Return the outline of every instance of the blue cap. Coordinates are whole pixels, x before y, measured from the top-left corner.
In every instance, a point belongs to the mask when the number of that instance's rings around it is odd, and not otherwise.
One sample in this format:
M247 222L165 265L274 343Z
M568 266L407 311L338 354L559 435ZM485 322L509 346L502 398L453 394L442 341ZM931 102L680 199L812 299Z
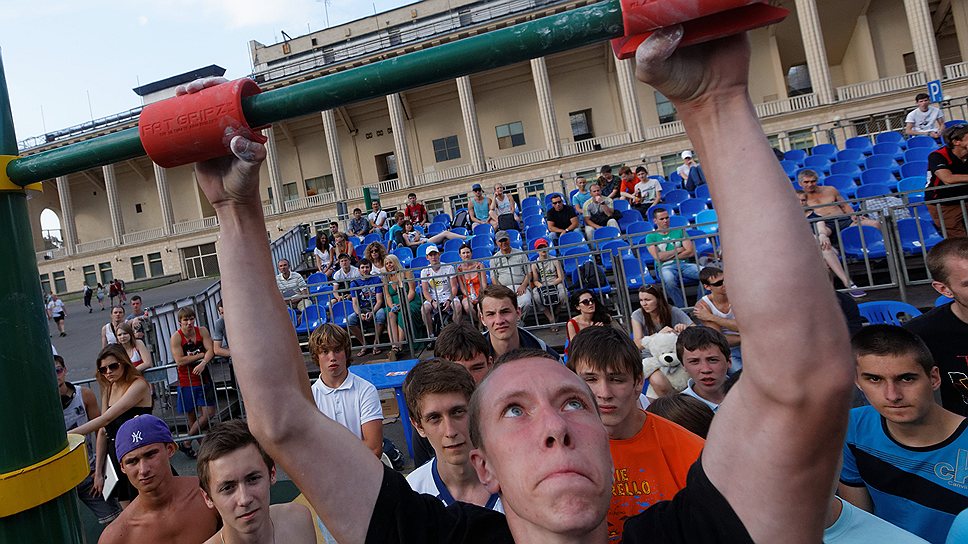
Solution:
M149 445L159 443L175 443L172 435L166 423L155 416L147 414L137 416L124 423L117 432L116 439L116 452L118 460L122 460L125 455L136 449Z

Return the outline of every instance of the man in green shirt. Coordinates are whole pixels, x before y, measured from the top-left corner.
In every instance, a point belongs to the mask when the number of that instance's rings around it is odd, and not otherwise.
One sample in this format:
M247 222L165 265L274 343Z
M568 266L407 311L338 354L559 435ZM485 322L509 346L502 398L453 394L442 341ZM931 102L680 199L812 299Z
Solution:
M686 303L682 284L685 279L699 281L699 268L697 264L684 261L695 257L695 250L693 242L686 237L683 229L669 229L670 219L669 213L664 209L657 209L654 213L653 217L657 230L647 235L646 240L648 250L654 259L657 272L660 277L664 291L676 307L685 307Z

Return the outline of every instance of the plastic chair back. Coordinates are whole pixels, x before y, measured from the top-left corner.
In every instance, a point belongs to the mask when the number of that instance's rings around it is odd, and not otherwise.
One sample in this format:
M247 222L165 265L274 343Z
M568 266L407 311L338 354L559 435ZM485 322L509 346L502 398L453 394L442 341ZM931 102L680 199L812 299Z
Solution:
M928 165L927 161L911 161L913 162L908 162L901 166L900 170L902 178L920 176L925 177L926 180Z
M861 316L867 320L870 324L887 324L900 326L909 319L921 315L920 310L909 304L898 301L873 301L871 302L865 302L858 305ZM901 319L906 314L907 319Z
M940 147L934 139L929 136L914 136L907 140L907 149L920 148L929 148L933 150Z

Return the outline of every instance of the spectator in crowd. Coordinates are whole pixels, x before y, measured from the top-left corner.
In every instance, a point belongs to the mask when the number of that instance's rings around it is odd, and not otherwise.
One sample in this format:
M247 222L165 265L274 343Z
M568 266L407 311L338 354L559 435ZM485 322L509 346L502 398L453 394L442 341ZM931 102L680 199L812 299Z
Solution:
M385 258L387 254L387 249L382 242L374 241L367 245L364 252L365 253L364 258L371 263L371 274L379 275L384 273L383 264Z
M947 237L966 237L965 218L962 213L962 203L968 195L968 124L957 124L945 129L944 134L945 145L931 153L928 158L928 171L930 178L925 194L925 199L930 202L940 199L953 199L937 204L932 204L927 207L935 225Z
M727 338L720 331L704 326L686 328L679 335L676 346L677 355L689 377L688 385L682 393L698 399L706 404L713 412L717 412L727 393L727 373L730 367L730 348Z
M110 321L101 328L101 347L103 348L112 343L117 343L117 329L124 320L125 312L123 306L114 306L112 308Z
M935 245L928 253L927 264L932 280L932 286L940 294L954 300L907 322L904 327L918 335L930 349L934 363L938 366L941 379L940 392L942 406L947 410L963 416L968 416L968 371L966 367L968 352L968 238L950 238Z
M152 410L152 392L147 382L130 362L123 348L114 343L101 350L96 360L97 372L95 376L101 392L101 411L100 415L76 427L73 433L84 436L97 430L95 461L95 467L92 490L99 495L103 494L104 483L107 472L106 463L112 463L118 476L118 481L110 497L117 499L123 508L138 495L138 490L126 476L115 452L116 439L125 436L118 431L126 421L143 414L150 414Z
M336 260L332 243L327 235L323 232L319 232L316 237L316 246L313 251L315 264L318 272L324 274L328 280L335 270Z
M690 172L693 167L698 164L694 159L694 153L690 150L683 150L680 155L682 161L681 165L677 167L676 171L682 179L683 185L689 177Z
M797 195L804 210L807 219L811 221L825 265L842 283L849 290L848 294L855 298L862 298L868 294L861 289L850 279L840 261L840 255L833 246L833 233L828 225L812 210L807 208L808 203L806 194L802 191L797 191Z
M715 421L701 459L690 469L687 487L674 497L626 521L623 537L626 544L648 541L697 542L701 538L735 542L815 543L820 540L845 424L850 372L844 327L815 253L802 251L812 240L807 226L793 220L799 213L787 186L776 183L784 174L769 148L747 93L750 46L746 36L738 35L678 50L682 27L653 32L637 51L637 76L671 99L697 147L705 152L723 235L727 264L738 279L734 299L751 334L747 339L746 376ZM545 540L605 541L605 520L614 475L606 434L588 391L575 375L540 352L518 352L504 358L475 392L469 407L472 441L480 447L470 453L479 478L491 492L501 492L508 517L459 503L448 511L434 498L414 493L399 474L384 468L337 424L307 408L305 368L282 302L264 290L272 275L255 265L270 255L260 218L259 170L266 153L263 146L236 135L230 147L235 157L196 164L196 177L220 217L223 292L237 313L228 323L235 341L236 373L245 396L251 431L294 480L338 541L427 541L430 535L454 534L454 540L533 542ZM507 311L516 315L514 293L507 290ZM487 315L489 298L485 289L481 306ZM777 345L785 346L784 358L775 358ZM474 519L473 534L467 535L467 519ZM804 329L826 340L819 344ZM551 477L554 490L540 484Z
M387 240L390 248L396 248L398 244L394 241L398 239L398 232L404 230L403 227L406 217L402 211L398 211L394 213L392 224L388 230L387 235Z
M105 309L103 302L105 297L105 290L102 284L98 283L95 291L96 297L100 305L101 311L104 311Z
M407 329L404 312L409 312L409 319L415 328L420 320L421 300L416 297L415 281L410 271L404 268L396 255L388 254L384 260L384 266L385 272L383 290L388 307L387 324L391 342L390 359L395 361L402 349L402 345L407 339Z
M572 293L570 297L570 305L575 317L569 319L566 325L566 337L569 341L577 335L582 329L593 326L611 326L611 318L605 305L601 303L596 294L591 289L581 289Z
M591 198L584 204L583 213L585 225L585 238L591 241L594 237L594 231L607 225L618 229L619 227L617 220L618 215L613 208L613 202L611 198L603 196L604 192L602 188L599 184L595 183L590 186Z
M472 319L478 314L478 303L481 291L488 284L484 266L480 261L473 261L473 249L467 243L460 245L459 252L461 262L457 265L458 281L462 311Z
M421 203L417 202L417 198L416 194L411 192L408 195L407 205L405 209L405 214L414 224L425 225L428 223L428 214L425 206Z
M468 408L476 384L466 369L456 363L440 359L431 359L420 362L408 373L403 386L412 425L421 437L428 439L435 453L434 458L420 466L407 477L407 481L415 492L433 495L447 507L458 501L476 505L499 512L504 512L499 495L488 490L481 482L470 460L470 452L475 446L470 439Z
M231 358L231 353L229 345L229 341L226 332L224 317L224 306L221 300L217 304L217 308L218 316L211 332L213 344L213 349L215 357L220 357L226 359Z
M320 375L311 388L313 398L319 411L351 432L379 459L383 453L383 416L378 393L372 384L348 371L348 366L352 363L350 335L342 328L326 322L311 333L309 341L310 352L313 360L320 368Z
M56 354L53 358L65 425L68 433L72 433L76 428L101 415L96 396L91 388L76 386L66 380L67 369L64 359ZM90 473L76 488L78 498L97 517L99 525L107 525L121 514L121 508L116 498L112 497L106 500L94 487L94 476L97 471L95 461L96 453L94 436L90 432L84 435Z
M488 264L491 271L492 284L505 286L515 291L518 306L524 314L530 310L533 301L531 292L529 288L531 284L531 272L530 261L527 256L522 250L513 248L510 242L510 237L507 231L496 232L495 239L498 246L498 251Z
M93 309L91 303L94 291L89 284L85 283L83 289L83 300L84 306L89 309L89 313L93 313Z
M563 195L556 193L551 196L551 207L546 213L547 228L554 243L564 233L579 230L578 216L572 207L565 204Z
M371 228L371 231L377 230L384 235L389 227L387 213L381 209L381 204L379 200L375 200L371 201L372 211L368 214L367 218Z
M658 207L652 216L657 230L646 235L647 248L652 256L665 293L676 307L683 307L687 306L684 293L681 284L686 280L698 281L699 277L699 265L686 261L695 257L695 247L692 241L686 237L684 230L680 228L670 230L670 216L667 210Z
M112 280L108 285L109 297L111 306L114 307L115 305L115 299L120 297L119 285L116 280Z
M618 198L620 186L619 185L619 179L614 177L612 173L612 167L609 165L604 165L600 168L596 183L600 186L602 195L611 199Z
M968 507L968 489L958 483L968 442L965 417L947 410L935 402L934 393L940 386L941 376L927 346L914 333L893 325L871 325L861 330L852 340L856 364L856 381L872 405L851 410L843 456L839 495L845 500L933 543L943 543L956 514Z
M591 194L586 189L586 178L582 176L578 176L575 180L577 191L571 196L571 203L577 214L583 214L583 208L585 203L591 198Z
M353 309L347 320L347 324L350 330L362 346L357 356L362 357L372 353L377 356L382 350L376 346L381 340L383 329L386 323L386 312L384 308L384 302L382 281L377 275L371 275L371 263L366 259L361 259L359 269L361 277L351 282L351 298ZM375 330L373 348L368 348L362 325L368 322L373 322Z
M683 188L693 194L695 193L699 186L706 185L707 182L706 177L701 164L695 163L691 169L690 169L688 177L684 181Z
M459 364L467 369L476 385L482 382L494 362L489 355L490 349L486 337L475 327L466 321L459 323L451 323L442 329L440 339L436 342L434 356Z
M530 272L532 292L532 299L536 307L543 312L549 324L556 324L555 313L559 304L567 298L564 282L565 275L560 261L549 259L549 242L543 238L538 238L533 245L539 256L530 266ZM551 332L557 333L560 328L556 325L551 328Z
M645 411L657 415L681 426L701 438L706 438L715 414L705 403L691 396L683 394L661 396L651 402Z
M625 200L632 204L635 200L635 186L638 181L631 168L627 166L622 166L619 170L619 175L620 179L619 184L619 194L618 198Z
M347 231L350 235L359 237L361 238L366 236L371 231L371 226L368 219L363 217L362 210L358 207L353 209L352 216L348 225Z
M197 462L197 474L203 498L209 509L215 509L225 525L204 544L220 544L226 542L252 542L262 544L271 544L278 541L297 544L316 544L316 534L312 517L308 508L295 502L270 505L270 488L276 481L275 464L252 435L243 420L231 420L215 426L202 441Z
M817 173L810 169L802 169L798 175L798 182L807 198L807 203L817 215L824 218L835 217L831 219L837 226L837 232L844 230L854 224L854 210L843 198L835 187L819 185L819 178Z
M210 333L206 327L196 325L196 315L192 307L184 307L177 312L179 327L171 337L170 346L172 356L177 364L178 386L177 412L186 416L188 424L188 436L195 436L208 426L209 421L215 416L216 396L211 374L207 367L215 355ZM195 454L190 441L179 445L180 449L189 457L194 458Z
M503 229L512 224L517 225L520 223L520 217L518 212L516 203L510 194L504 192L505 188L503 184L497 183L494 189L494 195L491 201L490 210L491 224L496 229Z
M333 220L329 224L329 236L333 244L335 245L336 239L336 235L341 232L340 230L338 221Z
M134 331L134 338L143 341L146 345L150 342L147 336L151 324L147 309L143 307L143 301L141 295L134 295L131 299L131 313L125 317L125 320L130 323Z
M558 359L558 354L542 340L519 326L521 311L515 291L500 284L494 284L485 288L482 292L480 301L481 321L487 330L484 334L489 346L488 355L493 360L507 353L517 349L539 349Z
M288 259L283 258L278 261L277 266L279 273L276 277L276 285L284 300L290 308L297 310L303 310L308 302L309 296L309 291L307 283L301 274L293 272Z
M606 519L609 541L620 541L625 520L637 514L659 501L670 500L685 486L688 469L698 459L704 440L660 416L646 414L639 405L644 379L639 351L625 332L611 327L591 327L583 330L572 339L567 366L589 386L595 398L598 411L609 437L609 445L614 467L611 502Z
M339 256L344 254L349 256L351 263L355 266L357 263L359 258L356 252L355 246L345 233L339 232L334 235L334 255L336 255L339 261Z
M134 542L155 542L159 537L175 542L205 542L216 532L219 522L218 513L205 504L198 478L191 476L173 476L170 461L176 450L173 438L167 424L153 415L145 414L131 419L119 428L116 449L117 456L121 461L121 468L138 490L138 497L103 531L99 540L99 544L115 544Z
M59 331L59 336L62 337L66 336L64 321L66 316L66 308L64 303L56 294L52 293L46 307L48 319L54 321Z
M699 278L702 285L710 293L702 297L695 306L693 312L694 317L704 325L723 333L730 345L731 373L737 372L742 368L741 335L725 285L723 271L717 267L710 266L703 269L700 273Z
M424 234L414 228L413 223L408 219L404 219L401 223L402 229L395 232L393 240L397 243L397 247L404 247L417 248L424 243L437 244L450 240L457 239L463 240L470 237L446 230L429 237L424 236Z
M484 224L491 222L490 211L491 202L489 198L484 194L482 186L478 183L472 185L471 193L467 196L470 210L469 216L473 225Z
M632 338L636 346L643 350L645 356L645 347L648 342L648 338L655 334L662 333L672 333L679 334L686 328L695 324L691 318L683 311L677 307L669 305L665 298L655 286L642 286L638 291L639 306L631 315Z
M117 343L124 348L132 363L140 373L154 366L151 352L144 343L144 342L135 338L135 334L130 322L123 322L117 328Z
M928 136L934 139L941 145L941 135L945 127L944 120L944 115L940 108L931 105L931 101L928 93L918 93L915 98L917 107L907 114L905 121L905 129L904 131L907 136Z
M431 244L425 248L425 256L429 262L429 266L421 270L420 276L421 282L421 293L424 300L421 311L424 324L429 336L434 337L436 329L434 325L434 318L437 318L441 327L452 319L458 321L461 317L461 304L455 299L459 289L455 268L449 264L441 264L439 250L436 245Z
M635 172L636 183L634 187L634 196L632 200L632 205L640 212L643 217L647 217L647 210L661 201L661 185L658 180L649 177L647 169L643 166L637 166Z
M349 290L352 281L362 278L358 268L352 265L350 256L344 253L338 256L339 267L334 274L332 280L338 284L334 293L334 300L349 300L351 297Z

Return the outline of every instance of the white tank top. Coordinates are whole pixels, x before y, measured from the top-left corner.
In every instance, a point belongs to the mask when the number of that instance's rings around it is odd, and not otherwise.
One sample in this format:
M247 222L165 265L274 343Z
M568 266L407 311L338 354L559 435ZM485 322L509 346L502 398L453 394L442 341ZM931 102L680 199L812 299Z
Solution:
M713 315L720 318L734 320L735 318L731 305L729 312L725 313L721 312L711 300L707 294L701 300L706 303ZM722 329L722 333L725 335L738 335L738 332L727 329Z
M498 199L495 195L496 209L498 214L501 215L511 213L511 207L510 198L507 194L503 194L503 199Z
M68 432L88 422L89 421L80 388L71 384L67 384L74 389L74 395L67 407L63 408L63 415L66 428ZM93 433L89 433L85 438L88 456L89 465L93 471L95 450L93 439Z

